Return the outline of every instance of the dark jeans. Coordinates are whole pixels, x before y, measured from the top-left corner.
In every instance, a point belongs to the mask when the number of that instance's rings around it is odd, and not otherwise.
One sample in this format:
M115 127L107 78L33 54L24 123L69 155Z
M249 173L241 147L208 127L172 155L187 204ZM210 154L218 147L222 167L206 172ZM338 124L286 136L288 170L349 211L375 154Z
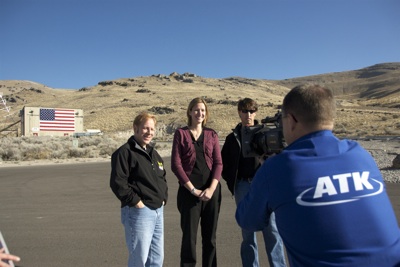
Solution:
M196 253L197 233L199 222L201 226L202 246L202 267L213 267L217 266L216 247L216 236L217 226L221 202L221 188L219 183L212 197L209 201L202 201L197 197L193 196L186 188L182 186L178 189L177 202L178 209L181 215L181 226L182 232L181 255L180 253L181 261L180 266L184 267L195 266L196 264Z

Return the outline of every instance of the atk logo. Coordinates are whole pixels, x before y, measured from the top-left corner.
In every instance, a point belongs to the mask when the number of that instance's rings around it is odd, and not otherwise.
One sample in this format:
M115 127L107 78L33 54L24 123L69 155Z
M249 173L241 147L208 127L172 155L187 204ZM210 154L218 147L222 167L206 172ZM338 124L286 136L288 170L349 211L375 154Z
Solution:
M296 202L300 205L305 206L322 206L340 204L359 200L359 199L376 195L382 193L384 188L383 183L373 178L369 179L370 172L367 171L363 172L356 172L332 175L332 177L328 176L319 177L316 186L309 188L304 191L296 198Z

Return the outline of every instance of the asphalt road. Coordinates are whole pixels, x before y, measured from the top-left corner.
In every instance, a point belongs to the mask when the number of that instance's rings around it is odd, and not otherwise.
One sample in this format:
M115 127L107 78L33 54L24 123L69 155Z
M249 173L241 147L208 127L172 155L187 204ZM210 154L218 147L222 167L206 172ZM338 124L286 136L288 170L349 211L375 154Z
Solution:
M124 241L123 227L120 221L120 204L109 188L110 163L87 163L16 167L0 167L0 229L7 243L10 252L21 257L21 262L16 266L31 267L78 267L82 266L101 267L119 267L126 266L127 258L127 251ZM218 266L241 266L239 251L241 237L239 229L234 219L235 204L223 181L223 198L217 236ZM179 255L181 232L179 226L179 214L176 207L176 194L178 186L177 180L170 170L170 158L165 158L170 197L165 210L165 267L179 267ZM398 220L400 219L400 184L387 184L387 190L391 198ZM269 266L262 244L260 250L260 256L261 266ZM200 258L200 251L201 240L199 236L198 243L198 258ZM262 243L261 237L258 243Z

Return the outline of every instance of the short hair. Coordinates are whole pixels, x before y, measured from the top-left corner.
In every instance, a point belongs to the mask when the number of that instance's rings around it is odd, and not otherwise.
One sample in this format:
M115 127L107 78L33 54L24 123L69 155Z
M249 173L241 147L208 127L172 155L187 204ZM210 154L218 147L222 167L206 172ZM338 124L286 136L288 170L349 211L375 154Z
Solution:
M283 115L291 113L296 117L296 119L307 125L316 125L322 123L334 121L336 114L336 103L332 91L316 84L306 84L297 86L290 90L288 94L284 98L282 108Z
M192 119L190 113L194 106L199 103L203 103L205 107L206 112L205 117L205 118L202 123L203 128L206 124L209 117L209 113L207 105L204 99L199 97L192 99L188 106L187 111L188 126L190 126L192 122Z
M155 126L157 122L155 116L146 112L142 112L136 116L133 122L133 126L139 127L145 122L150 119L153 119L154 123Z
M238 106L237 104L238 111L245 110L254 109L252 110L258 111L258 105L256 101L250 98L245 98L238 101Z

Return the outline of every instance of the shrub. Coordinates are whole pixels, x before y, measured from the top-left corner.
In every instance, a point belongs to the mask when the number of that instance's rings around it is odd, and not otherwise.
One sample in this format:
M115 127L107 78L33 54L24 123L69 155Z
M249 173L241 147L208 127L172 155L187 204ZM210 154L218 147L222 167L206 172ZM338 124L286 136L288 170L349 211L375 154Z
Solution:
M152 92L148 89L139 89L135 92L140 93L149 93Z
M117 137L113 138L102 136L93 136L91 137L82 137L78 139L75 139L71 137L6 137L0 139L0 161L23 161L30 160L53 159L85 158L108 157L123 143L128 139L124 136L122 139ZM78 147L73 147L73 140L78 140Z

